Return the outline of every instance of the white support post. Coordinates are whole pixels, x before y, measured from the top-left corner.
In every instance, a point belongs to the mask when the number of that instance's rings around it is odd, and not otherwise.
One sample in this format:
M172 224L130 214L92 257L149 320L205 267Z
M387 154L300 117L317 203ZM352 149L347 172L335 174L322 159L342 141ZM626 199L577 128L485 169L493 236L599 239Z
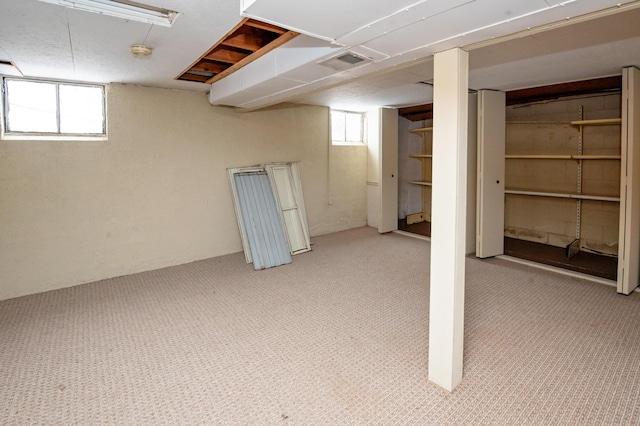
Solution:
M435 226L431 230L431 276L429 310L429 380L449 391L453 390L462 380L462 355L464 332L464 296L467 201L467 133L469 74L469 53L457 48L436 54L434 59L433 126L433 155L432 222Z
M456 48L434 55L434 98L432 220L430 290L429 345L429 380L449 391L453 390L462 380L463 362L464 310L467 175L468 78L468 53L462 49Z

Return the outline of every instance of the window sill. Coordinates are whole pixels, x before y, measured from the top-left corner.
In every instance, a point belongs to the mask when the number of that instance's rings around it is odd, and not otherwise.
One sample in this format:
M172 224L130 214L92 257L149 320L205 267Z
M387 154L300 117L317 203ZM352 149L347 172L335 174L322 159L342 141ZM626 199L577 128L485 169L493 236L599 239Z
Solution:
M108 141L108 136L83 136L53 135L26 135L4 134L0 135L0 140L5 141L59 141L63 142L70 141L75 141L98 142Z
M355 141L357 142L352 142L336 141L332 141L332 145L335 146L365 146L367 145L363 142Z

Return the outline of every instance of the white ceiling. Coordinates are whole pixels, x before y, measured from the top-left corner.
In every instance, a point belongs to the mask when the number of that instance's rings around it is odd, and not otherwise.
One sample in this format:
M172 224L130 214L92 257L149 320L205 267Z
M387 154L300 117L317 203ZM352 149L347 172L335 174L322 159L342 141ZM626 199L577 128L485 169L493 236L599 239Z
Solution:
M25 76L106 83L117 82L206 92L210 90L213 102L255 109L284 101L326 105L343 109L363 110L376 106L404 106L431 102L431 87L415 82L432 80L432 54L438 51L461 45L470 51L470 87L509 90L618 74L623 66L640 65L640 1L583 0L562 2L551 0L328 0L309 2L294 0L143 0L147 4L180 11L172 29L69 9L33 0L0 0L0 60L15 62ZM302 35L212 86L173 80L242 19L241 10L248 16L299 31ZM373 59L367 64L340 73L316 63L348 50ZM143 43L155 48L153 55L146 59L135 58L128 52L129 45ZM493 45L500 37L522 31L516 38ZM537 26L558 21L562 24L543 32ZM582 22L585 12L593 19ZM595 12L604 9L601 17Z

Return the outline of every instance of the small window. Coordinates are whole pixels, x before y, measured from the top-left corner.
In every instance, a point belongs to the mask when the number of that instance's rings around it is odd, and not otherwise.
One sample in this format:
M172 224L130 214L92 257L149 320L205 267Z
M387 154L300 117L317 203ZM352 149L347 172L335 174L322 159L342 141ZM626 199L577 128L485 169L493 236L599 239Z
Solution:
M80 138L104 138L106 134L106 123L104 86L32 80L5 78L3 88L4 93L3 136L59 138L65 137Z
M364 143L363 131L364 127L364 113L345 111L331 110L332 143L335 145L358 145Z

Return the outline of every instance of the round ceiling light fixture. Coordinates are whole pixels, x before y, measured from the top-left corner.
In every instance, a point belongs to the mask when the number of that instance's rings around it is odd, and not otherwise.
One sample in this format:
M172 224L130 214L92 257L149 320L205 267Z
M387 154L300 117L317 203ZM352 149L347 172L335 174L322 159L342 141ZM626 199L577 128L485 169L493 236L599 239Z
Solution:
M153 50L151 47L141 44L134 44L130 46L130 51L133 55L137 57L144 58L151 56Z

